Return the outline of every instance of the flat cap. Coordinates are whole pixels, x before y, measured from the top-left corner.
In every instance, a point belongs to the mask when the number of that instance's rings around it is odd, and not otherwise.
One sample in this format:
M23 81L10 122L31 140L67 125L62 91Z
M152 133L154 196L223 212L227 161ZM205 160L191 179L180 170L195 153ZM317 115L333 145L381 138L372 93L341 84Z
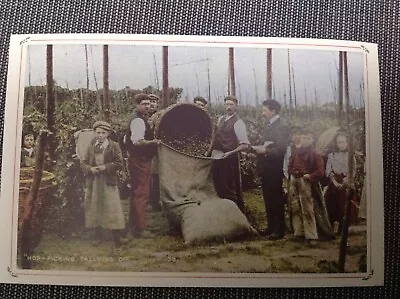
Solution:
M153 94L149 94L148 96L151 101L159 101L160 99L157 95Z
M224 98L224 102L228 101L229 100L235 102L237 105L238 103L238 101L236 97L231 95L229 95Z
M111 131L111 126L108 122L104 121L96 121L93 125L93 129L96 130L97 128L101 128L107 131Z

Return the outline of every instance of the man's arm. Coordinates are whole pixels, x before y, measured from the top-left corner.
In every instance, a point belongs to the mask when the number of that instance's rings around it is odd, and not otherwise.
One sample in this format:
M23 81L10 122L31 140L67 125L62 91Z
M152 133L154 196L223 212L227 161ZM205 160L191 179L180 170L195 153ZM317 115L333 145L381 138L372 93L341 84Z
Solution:
M242 122L244 121L240 119L234 123L234 131L237 138L239 144L235 151L244 151L249 149L249 147L250 143L248 139L246 127L244 122Z
M146 127L144 121L140 118L136 118L131 122L130 126L131 134L131 140L134 146L143 146L153 144L159 144L159 140L153 139L155 140L146 140L144 139Z

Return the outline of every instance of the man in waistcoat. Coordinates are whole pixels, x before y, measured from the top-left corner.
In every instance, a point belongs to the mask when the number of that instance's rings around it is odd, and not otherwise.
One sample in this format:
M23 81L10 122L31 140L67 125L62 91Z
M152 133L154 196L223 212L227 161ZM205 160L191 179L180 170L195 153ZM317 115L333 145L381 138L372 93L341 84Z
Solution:
M281 109L280 104L274 100L267 100L263 102L263 115L268 121L262 134L261 141L262 146L253 147L257 155L257 169L261 179L263 196L267 217L268 228L266 233L268 239L275 240L283 238L285 233L284 195L282 186L283 176L283 166L285 153L289 142L289 137L290 133L289 126L285 120L281 118L279 114Z
M244 204L241 186L239 152L249 149L249 143L245 124L239 117L237 113L237 106L238 102L235 96L227 96L224 100L226 114L220 117L217 122L216 130L212 146L212 156L216 157L219 156L223 159L214 160L212 167L212 175L215 188L219 197L229 199L235 202L242 212L244 211Z
M126 139L128 151L128 155L129 169L131 181L131 199L129 220L131 232L133 236L138 237L149 235L147 229L147 208L149 193L149 189L151 170L151 162L156 153L159 140L154 139L153 133L147 120L147 115L149 111L150 103L149 95L141 93L135 96L136 108L132 116L127 129Z

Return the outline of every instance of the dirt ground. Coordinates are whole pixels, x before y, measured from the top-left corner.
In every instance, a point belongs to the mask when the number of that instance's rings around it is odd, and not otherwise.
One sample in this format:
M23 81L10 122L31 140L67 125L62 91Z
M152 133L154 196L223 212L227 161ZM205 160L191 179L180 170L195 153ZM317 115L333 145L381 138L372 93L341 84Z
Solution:
M340 237L332 241L321 241L314 247L290 239L290 232L283 240L269 241L260 236L252 239L226 243L217 243L198 245L185 244L181 236L169 233L169 225L162 212L155 212L149 211L149 230L153 233L149 238L133 239L119 250L116 250L111 239L110 233L106 233L106 241L95 248L91 243L90 233L85 233L78 238L62 239L54 235L44 235L39 245L35 250L33 255L29 257L32 261L32 268L41 270L106 271L151 272L196 272L251 273L322 273L337 272L336 264L339 258L339 251ZM367 251L367 244L366 225L350 226L345 269L346 272L365 272L363 260ZM258 190L245 193L246 203L255 225L262 229L266 224L264 208L260 194Z

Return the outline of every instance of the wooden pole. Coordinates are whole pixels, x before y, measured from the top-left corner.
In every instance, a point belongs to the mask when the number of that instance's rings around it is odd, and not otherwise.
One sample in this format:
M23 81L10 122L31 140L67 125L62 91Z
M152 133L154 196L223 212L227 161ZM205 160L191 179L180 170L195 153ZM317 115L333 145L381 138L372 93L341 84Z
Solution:
M339 260L339 270L343 273L345 269L345 265L347 246L348 235L349 219L351 210L352 200L355 194L353 178L354 168L354 158L353 137L350 128L350 105L349 90L348 79L347 56L347 52L343 52L343 66L344 82L344 86L346 105L346 119L347 131L349 135L348 140L348 171L347 176L348 182L346 188L347 200L345 206L345 214L342 221L342 227L340 247Z
M288 48L287 53L287 61L288 65L289 87L289 118L291 118L292 114L293 105L292 92L291 75L290 60L290 51Z
M155 80L157 91L159 91L160 85L159 87L159 82L158 71L156 58L154 50L154 47L153 49L153 58L154 62L155 74Z
M47 113L47 129L53 134L49 143L49 154L51 161L55 161L55 151L57 147L55 137L56 130L55 123L56 125L55 115L56 105L55 100L54 89L53 66L53 45L47 45L46 74L46 79L47 83L46 88L46 99L47 105L46 109Z
M272 99L272 50L273 49L269 48L267 50L266 64L267 62L266 75L266 99L268 100Z
M209 59L207 55L207 70L208 86L208 104L210 108L212 106L211 97L211 83L210 76Z
M48 140L48 138L51 134L51 132L47 130L42 130L39 135L39 147L35 157L35 167L32 184L29 192L26 206L23 213L24 214L19 216L22 217L22 223L20 231L20 242L19 246L21 253L21 264L23 269L31 269L31 262L29 257L31 256L34 248L31 248L31 232L30 234L32 220L32 216L36 206L38 194L43 173L45 154L45 150Z
M297 98L296 91L295 76L294 71L293 64L291 65L292 73L293 86L294 98L294 106L296 110L297 108Z
M343 53L341 50L339 53L339 61L338 80L338 111L337 115L338 119L338 125L340 126L342 122L343 112Z
M162 100L162 108L164 108L168 107L170 103L169 102L169 72L168 67L169 61L168 46L163 46L163 81Z
M108 45L104 45L103 48L103 89L104 109L104 117L106 121L110 121L110 110L109 89L109 60L108 49Z
M229 64L230 82L230 89L229 94L235 96L236 96L236 92L235 77L234 58L234 50L233 48L229 48Z

